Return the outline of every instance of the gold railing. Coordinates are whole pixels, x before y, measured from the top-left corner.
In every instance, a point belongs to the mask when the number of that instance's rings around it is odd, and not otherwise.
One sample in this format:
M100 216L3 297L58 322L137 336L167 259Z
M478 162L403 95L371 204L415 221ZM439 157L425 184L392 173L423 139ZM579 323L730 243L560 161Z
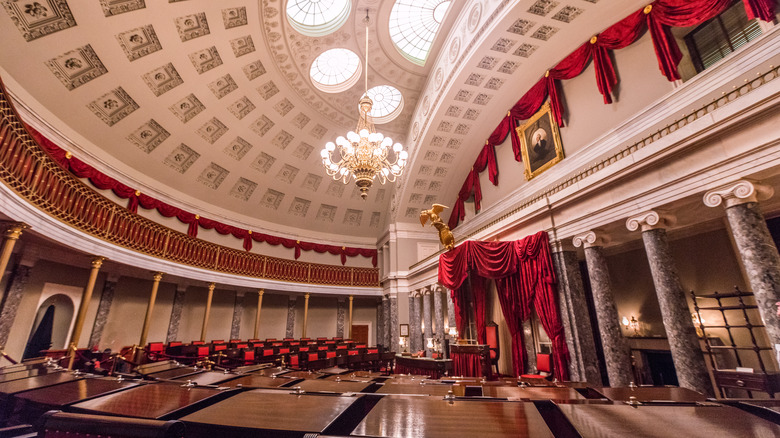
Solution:
M145 254L185 265L243 276L290 282L338 286L379 287L378 268L359 268L308 263L271 257L233 249L194 238L163 226L133 213L104 197L64 169L45 153L26 131L11 103L4 86L0 82L0 180L20 196L39 209L62 222L108 242Z

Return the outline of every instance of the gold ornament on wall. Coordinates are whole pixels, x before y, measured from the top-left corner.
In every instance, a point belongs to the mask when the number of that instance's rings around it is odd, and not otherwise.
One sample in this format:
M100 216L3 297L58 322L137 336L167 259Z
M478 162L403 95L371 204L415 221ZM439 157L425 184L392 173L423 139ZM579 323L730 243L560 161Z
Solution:
M439 204L433 204L431 209L421 211L420 216L421 225L425 226L427 221L430 219L431 225L438 229L440 241L447 250L452 250L455 245L454 237L447 224L443 222L439 215L442 211L449 207Z

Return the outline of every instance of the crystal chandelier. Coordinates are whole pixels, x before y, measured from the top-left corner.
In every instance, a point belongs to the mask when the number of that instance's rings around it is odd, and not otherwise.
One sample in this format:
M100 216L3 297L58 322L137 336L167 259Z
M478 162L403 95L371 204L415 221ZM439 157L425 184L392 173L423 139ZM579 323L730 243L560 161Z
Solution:
M364 21L366 25L365 92L359 102L359 118L355 131L350 131L344 136L339 136L335 142L327 142L321 153L322 161L328 175L347 184L354 178L356 186L360 189L360 195L365 200L369 189L377 177L382 185L387 181L394 182L398 176L402 175L408 156L400 143L393 144L393 140L376 131L375 127L370 114L373 102L368 96L368 30L369 20L368 11ZM340 156L339 161L334 161L332 155L337 148ZM392 161L388 159L391 148L394 154Z

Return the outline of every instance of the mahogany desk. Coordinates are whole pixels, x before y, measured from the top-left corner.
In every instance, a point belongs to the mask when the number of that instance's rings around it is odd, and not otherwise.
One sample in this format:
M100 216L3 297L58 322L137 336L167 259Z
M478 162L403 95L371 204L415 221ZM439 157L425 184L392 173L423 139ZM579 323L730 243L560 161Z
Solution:
M203 438L226 437L236 438L249 437L300 437L307 433L322 433L360 397L350 396L333 396L299 395L280 392L269 392L261 390L256 390L241 393L181 418L187 425L187 436L191 438Z
M130 380L118 380L114 378L89 378L59 384L47 387L24 392L16 395L15 417L19 418L19 423L27 423L32 424L46 412L53 409L62 410L71 404L108 394L125 389L138 386L141 382Z
M240 385L244 387L257 388L275 388L291 382L292 380L281 377L277 378L254 374L249 374L221 383L220 386L234 388Z
M167 360L165 361L153 362L140 365L133 370L140 374L144 375L148 374L182 367L182 365L175 361L171 360Z
M15 380L23 378L31 377L40 375L49 374L50 372L50 369L45 367L37 367L35 368L27 368L29 369L20 368L13 370L4 371L3 373L0 373L0 382ZM59 372L57 371L51 371L52 372Z
M707 400L706 396L690 389L677 387L638 387L634 388L626 387L602 387L594 390L602 394L607 398L614 401L629 401L632 396L641 402L648 401L689 402L702 402Z
M220 400L225 397L232 395L232 392L216 390L212 388L197 387L184 387L178 384L164 383L152 383L82 402L72 405L72 412L95 414L105 414L148 419L174 419L180 415L185 415L189 411Z
M269 367L267 368L263 368L259 370L253 372L253 374L256 374L270 377L274 375L280 375L286 372L290 371L289 369L280 367Z
M419 384L410 384L386 383L375 392L378 394L411 394L435 396L440 396L442 397L448 394L448 391L453 391L454 396L463 396L465 391L465 387L460 385L434 384L427 384L423 385Z
M470 437L486 438L503 437L549 437L553 436L542 417L532 403L518 402L505 402L474 400L449 402L439 397L408 397L392 396L384 396L352 432L352 436L389 437L463 438Z
M573 388L561 387L528 387L506 386L483 386L483 396L517 399L532 401L533 400L584 400L585 398Z
M558 407L583 438L595 437L604 438L645 437L649 438L688 437L721 438L774 438L780 436L780 426L732 407L713 404L705 406L677 405L642 405L633 407L623 403L615 404L557 404Z
M172 379L177 382L186 383L190 380L193 384L202 385L215 385L235 378L236 374L227 374L223 372L209 371L205 371L190 375L186 375Z
M146 373L146 377L156 379L169 380L192 375L200 373L205 371L199 368L189 367L179 367L153 372L147 375Z
M396 355L395 362L395 372L402 374L411 374L424 376L428 376L433 379L438 379L454 369L452 360L446 359L418 358L408 356Z
M82 374L78 376L68 372L59 372L55 373L18 379L5 382L0 382L0 425L4 424L11 415L14 404L14 396L20 393L40 388L44 388L58 384L84 379L86 376Z
M308 380L321 378L325 376L324 374L316 372L302 371L289 371L279 375L286 378L297 379L306 379Z
M309 392L332 392L337 393L360 392L374 384L371 382L360 382L342 381L338 382L327 380L318 379L316 380L304 380L292 386L299 387L303 390Z

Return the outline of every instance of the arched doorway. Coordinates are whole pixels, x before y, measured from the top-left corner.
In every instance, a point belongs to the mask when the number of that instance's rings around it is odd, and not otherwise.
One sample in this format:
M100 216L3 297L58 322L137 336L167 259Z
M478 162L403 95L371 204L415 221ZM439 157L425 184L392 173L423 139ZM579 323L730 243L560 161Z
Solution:
M66 348L70 330L74 315L75 307L73 301L69 296L62 294L56 294L49 297L41 303L36 313L36 317L29 335L23 358L37 357L39 350L49 348L54 349L62 349ZM47 348L45 344L50 344Z

